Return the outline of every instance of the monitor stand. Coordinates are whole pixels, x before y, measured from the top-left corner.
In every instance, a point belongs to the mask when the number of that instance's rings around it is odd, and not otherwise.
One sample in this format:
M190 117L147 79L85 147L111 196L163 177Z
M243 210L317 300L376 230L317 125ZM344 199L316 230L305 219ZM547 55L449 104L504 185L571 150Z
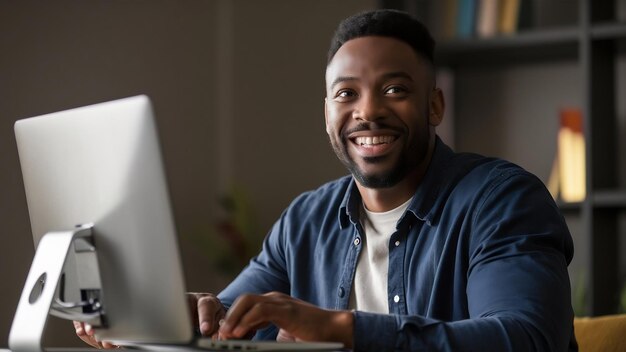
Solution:
M87 322L95 327L102 327L106 324L102 300L102 289L96 252L93 242L92 233L93 224L77 225L74 230L47 233L40 240L23 289L9 335L9 347L14 352L44 352L42 341L49 313L64 319ZM73 245L76 256L76 265L90 275L88 279L90 288L84 289L79 276L79 285L83 298L83 302L63 302L57 295L57 289L62 278L65 262Z

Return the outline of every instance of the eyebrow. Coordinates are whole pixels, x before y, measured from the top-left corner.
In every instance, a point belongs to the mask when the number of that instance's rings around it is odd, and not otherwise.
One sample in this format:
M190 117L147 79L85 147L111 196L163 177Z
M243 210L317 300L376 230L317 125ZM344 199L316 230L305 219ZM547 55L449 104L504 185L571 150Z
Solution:
M388 79L397 78L402 78L407 79L412 82L413 78L407 73L402 71L393 71L395 72L390 72L383 75L382 78L386 80ZM330 88L333 89L337 84L348 81L357 81L358 79L357 77L349 76L341 76L337 78L331 83L331 84Z
M348 81L354 81L359 80L355 77L349 76L341 76L337 78L331 83L331 84L330 88L333 89L337 84Z
M410 81L413 81L413 77L409 75L409 74L403 71L398 71L396 72L391 72L383 75L383 78L387 79L396 78L404 78Z

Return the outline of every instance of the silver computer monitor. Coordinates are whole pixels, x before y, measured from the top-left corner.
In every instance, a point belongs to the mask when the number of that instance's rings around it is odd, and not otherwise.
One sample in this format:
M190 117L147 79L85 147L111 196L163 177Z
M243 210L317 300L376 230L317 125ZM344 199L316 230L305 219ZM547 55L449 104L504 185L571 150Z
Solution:
M82 224L93 224L92 235L98 260L107 328L96 329L98 336L103 340L157 343L171 343L190 342L193 334L188 306L185 298L182 268L157 135L150 101L145 95L128 98L21 120L15 122L15 132L34 241L36 245L45 234L52 231L64 231ZM65 268L65 279L60 290L65 301L81 300L73 257L69 256Z
M104 307L104 326L95 330L98 338L123 345L140 346L169 351L182 344L211 349L245 350L332 351L342 347L341 343L323 342L301 343L263 342L194 340L189 308L184 292L183 273L154 120L150 102L146 96L138 96L16 121L15 131L34 241L47 244L50 232L59 232L65 236L76 231L76 226L90 230L90 243L77 241L64 266L65 275L57 294L62 300L56 306L66 312L65 305L72 302L87 302L85 293L93 294ZM18 313L27 312L14 319L8 343L18 345L26 351L39 350L40 334L29 334L30 324L29 314L39 313L28 305L42 302L34 284L38 269L45 273L40 254L42 249L38 248L18 308ZM93 256L91 248L95 248L98 269L81 265L85 254ZM43 258L67 255L46 250ZM101 277L97 285L89 279L95 275ZM47 298L53 286L44 284ZM70 308L67 315L70 319L75 311Z

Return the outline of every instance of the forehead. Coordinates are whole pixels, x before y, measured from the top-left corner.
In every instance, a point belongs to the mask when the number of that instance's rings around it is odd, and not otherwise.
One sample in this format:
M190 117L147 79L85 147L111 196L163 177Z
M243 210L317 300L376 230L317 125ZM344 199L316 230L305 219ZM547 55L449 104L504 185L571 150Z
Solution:
M400 40L388 37L374 36L367 36L350 40L340 47L327 67L326 74L327 86L333 82L336 78L346 76L360 78L364 78L397 71L405 72L416 79L421 79L428 68L427 60L419 56L410 45Z

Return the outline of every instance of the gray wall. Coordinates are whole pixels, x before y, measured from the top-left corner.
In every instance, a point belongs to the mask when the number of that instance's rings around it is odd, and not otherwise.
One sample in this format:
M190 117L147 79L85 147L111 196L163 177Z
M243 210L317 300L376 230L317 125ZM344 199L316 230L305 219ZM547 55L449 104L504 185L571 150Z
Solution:
M325 136L323 114L325 56L329 39L338 21L349 14L375 6L374 0L324 1L173 1L14 1L0 0L0 201L0 347L6 346L11 319L34 252L27 210L13 133L13 123L17 119L137 94L149 94L154 104L183 256L189 290L217 290L226 278L212 276L208 268L212 263L196 240L200 236L210 234L216 220L218 195L233 184L245 190L257 220L256 229L263 235L295 195L345 173L334 157ZM46 337L49 345L70 345L77 343L68 322L53 322Z

